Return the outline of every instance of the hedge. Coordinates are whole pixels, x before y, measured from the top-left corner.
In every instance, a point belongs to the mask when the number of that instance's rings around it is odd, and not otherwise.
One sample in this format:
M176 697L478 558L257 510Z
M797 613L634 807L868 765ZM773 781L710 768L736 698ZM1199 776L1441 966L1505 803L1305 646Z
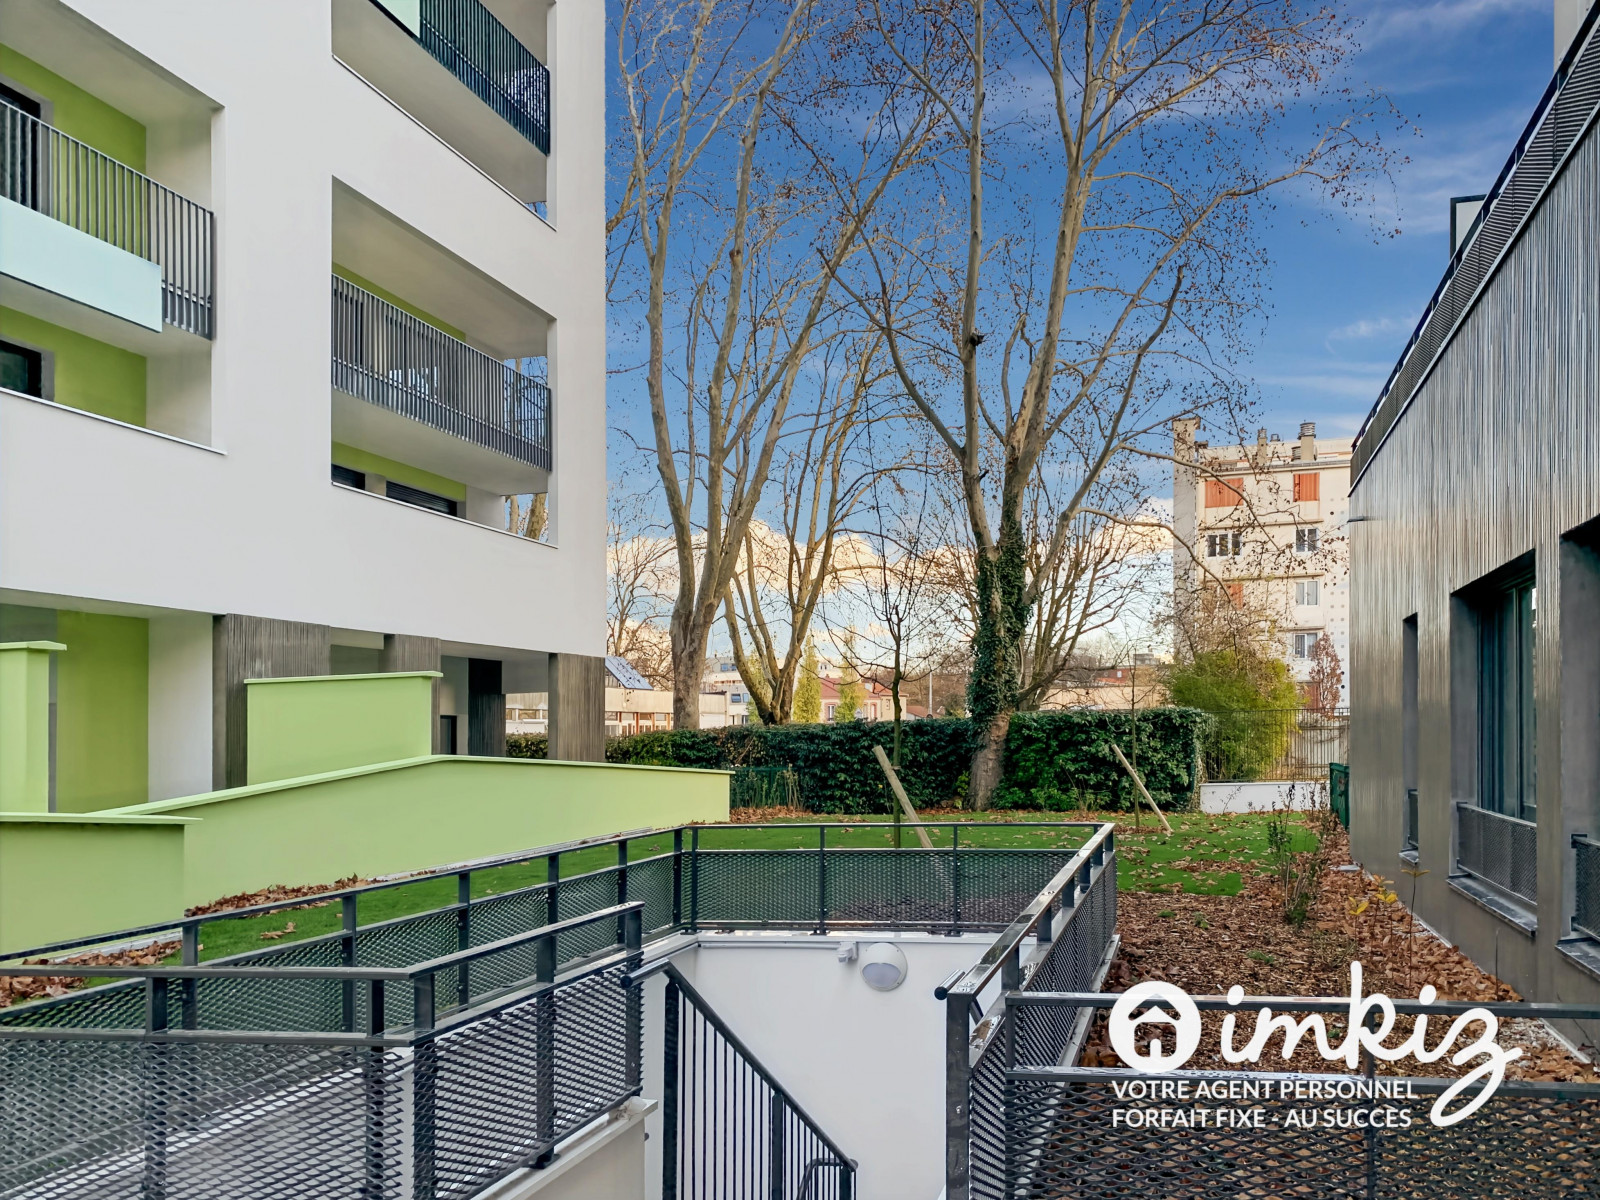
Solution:
M1005 780L994 797L994 807L1064 811L1082 807L1106 809L1129 808L1132 798L1130 783L1110 747L1114 741L1133 759L1152 794L1180 808L1188 804L1193 793L1200 745L1211 719L1195 709L1159 708L1130 713L1084 710L1019 713L1013 718L1006 745ZM618 763L735 769L745 766L788 766L798 774L801 803L812 812L882 814L892 811L890 794L871 747L890 744L890 725L856 721L845 723L660 731L607 740L606 759ZM905 722L903 727L901 777L912 803L921 809L963 803L974 737L971 722L963 717ZM545 757L548 742L541 735L508 736L508 754L520 757Z

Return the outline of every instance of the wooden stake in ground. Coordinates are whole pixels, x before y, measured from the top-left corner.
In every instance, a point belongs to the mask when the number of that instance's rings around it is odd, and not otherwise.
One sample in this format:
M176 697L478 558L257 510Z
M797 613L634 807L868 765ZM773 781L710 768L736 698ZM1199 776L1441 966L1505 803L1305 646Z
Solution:
M1160 820L1167 834L1171 835L1173 831L1169 821L1158 807L1142 781L1117 744L1111 743L1112 748L1121 764L1130 776L1139 792Z
M873 750L876 757L898 802L899 808L913 825L924 849L933 849L931 841L908 798L893 766L881 745L874 745Z

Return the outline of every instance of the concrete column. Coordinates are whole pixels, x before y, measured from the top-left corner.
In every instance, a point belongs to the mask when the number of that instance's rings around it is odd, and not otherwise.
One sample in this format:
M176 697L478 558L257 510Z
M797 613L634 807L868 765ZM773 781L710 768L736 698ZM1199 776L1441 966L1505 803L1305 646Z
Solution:
M213 787L219 789L244 786L247 781L247 698L245 680L259 678L289 678L330 674L330 629L323 625L232 614L213 617Z
M548 668L549 758L553 760L601 762L605 757L604 725L605 697L605 662L601 657L569 654L550 654Z
M505 699L502 680L503 664L498 659L468 659L468 755L506 757L506 734Z
M64 644L51 641L0 643L0 812L48 812L50 808L51 743L50 732L50 654L68 649Z
M382 671L386 672L443 671L439 639L408 635L386 634L384 638ZM440 680L435 678L432 691L432 732L431 741L433 753L453 753L455 748L441 746L440 721Z

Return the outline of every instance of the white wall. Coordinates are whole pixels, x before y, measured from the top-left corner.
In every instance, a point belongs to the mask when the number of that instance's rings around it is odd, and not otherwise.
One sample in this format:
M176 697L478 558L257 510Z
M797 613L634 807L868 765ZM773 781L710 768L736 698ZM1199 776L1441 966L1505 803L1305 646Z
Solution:
M212 619L209 614L175 613L150 617L148 625L148 735L149 799L153 801L210 792L213 782L213 724Z
M944 1184L944 1004L932 992L953 970L973 965L993 939L983 935L954 938L921 934L880 934L870 941L893 941L907 955L908 979L894 992L876 992L861 979L860 962L837 962L840 937L729 935L702 935L700 947L673 959L715 1010L840 1147L860 1163L858 1195L903 1200L934 1200Z
M67 5L214 103L209 200L217 216L218 328L211 354L210 450L14 397L0 398L0 578L9 590L199 612L229 612L423 636L484 647L601 654L604 642L604 13L600 5L565 4L554 33L553 149L560 229L542 221L332 58L330 0L218 5L205 0L131 6L120 0L67 0ZM555 434L552 506L559 545L541 544L335 487L330 483L329 294L333 200L336 179L388 210L445 251L554 318ZM116 521L105 520L106 497L115 497Z

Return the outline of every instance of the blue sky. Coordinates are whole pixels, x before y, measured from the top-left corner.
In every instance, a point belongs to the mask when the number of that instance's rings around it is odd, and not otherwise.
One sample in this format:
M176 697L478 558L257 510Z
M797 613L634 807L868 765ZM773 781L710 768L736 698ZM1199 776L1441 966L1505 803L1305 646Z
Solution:
M1390 202L1398 211L1398 237L1378 239L1366 221L1322 219L1286 208L1268 240L1273 259L1268 321L1254 362L1245 366L1260 387L1265 424L1288 439L1302 420L1315 420L1323 436L1351 436L1369 409L1447 264L1448 197L1483 192L1491 185L1549 79L1553 64L1553 0L1388 0L1345 0L1349 10L1365 18L1351 75L1386 92L1416 128L1394 143L1411 161L1398 168Z

